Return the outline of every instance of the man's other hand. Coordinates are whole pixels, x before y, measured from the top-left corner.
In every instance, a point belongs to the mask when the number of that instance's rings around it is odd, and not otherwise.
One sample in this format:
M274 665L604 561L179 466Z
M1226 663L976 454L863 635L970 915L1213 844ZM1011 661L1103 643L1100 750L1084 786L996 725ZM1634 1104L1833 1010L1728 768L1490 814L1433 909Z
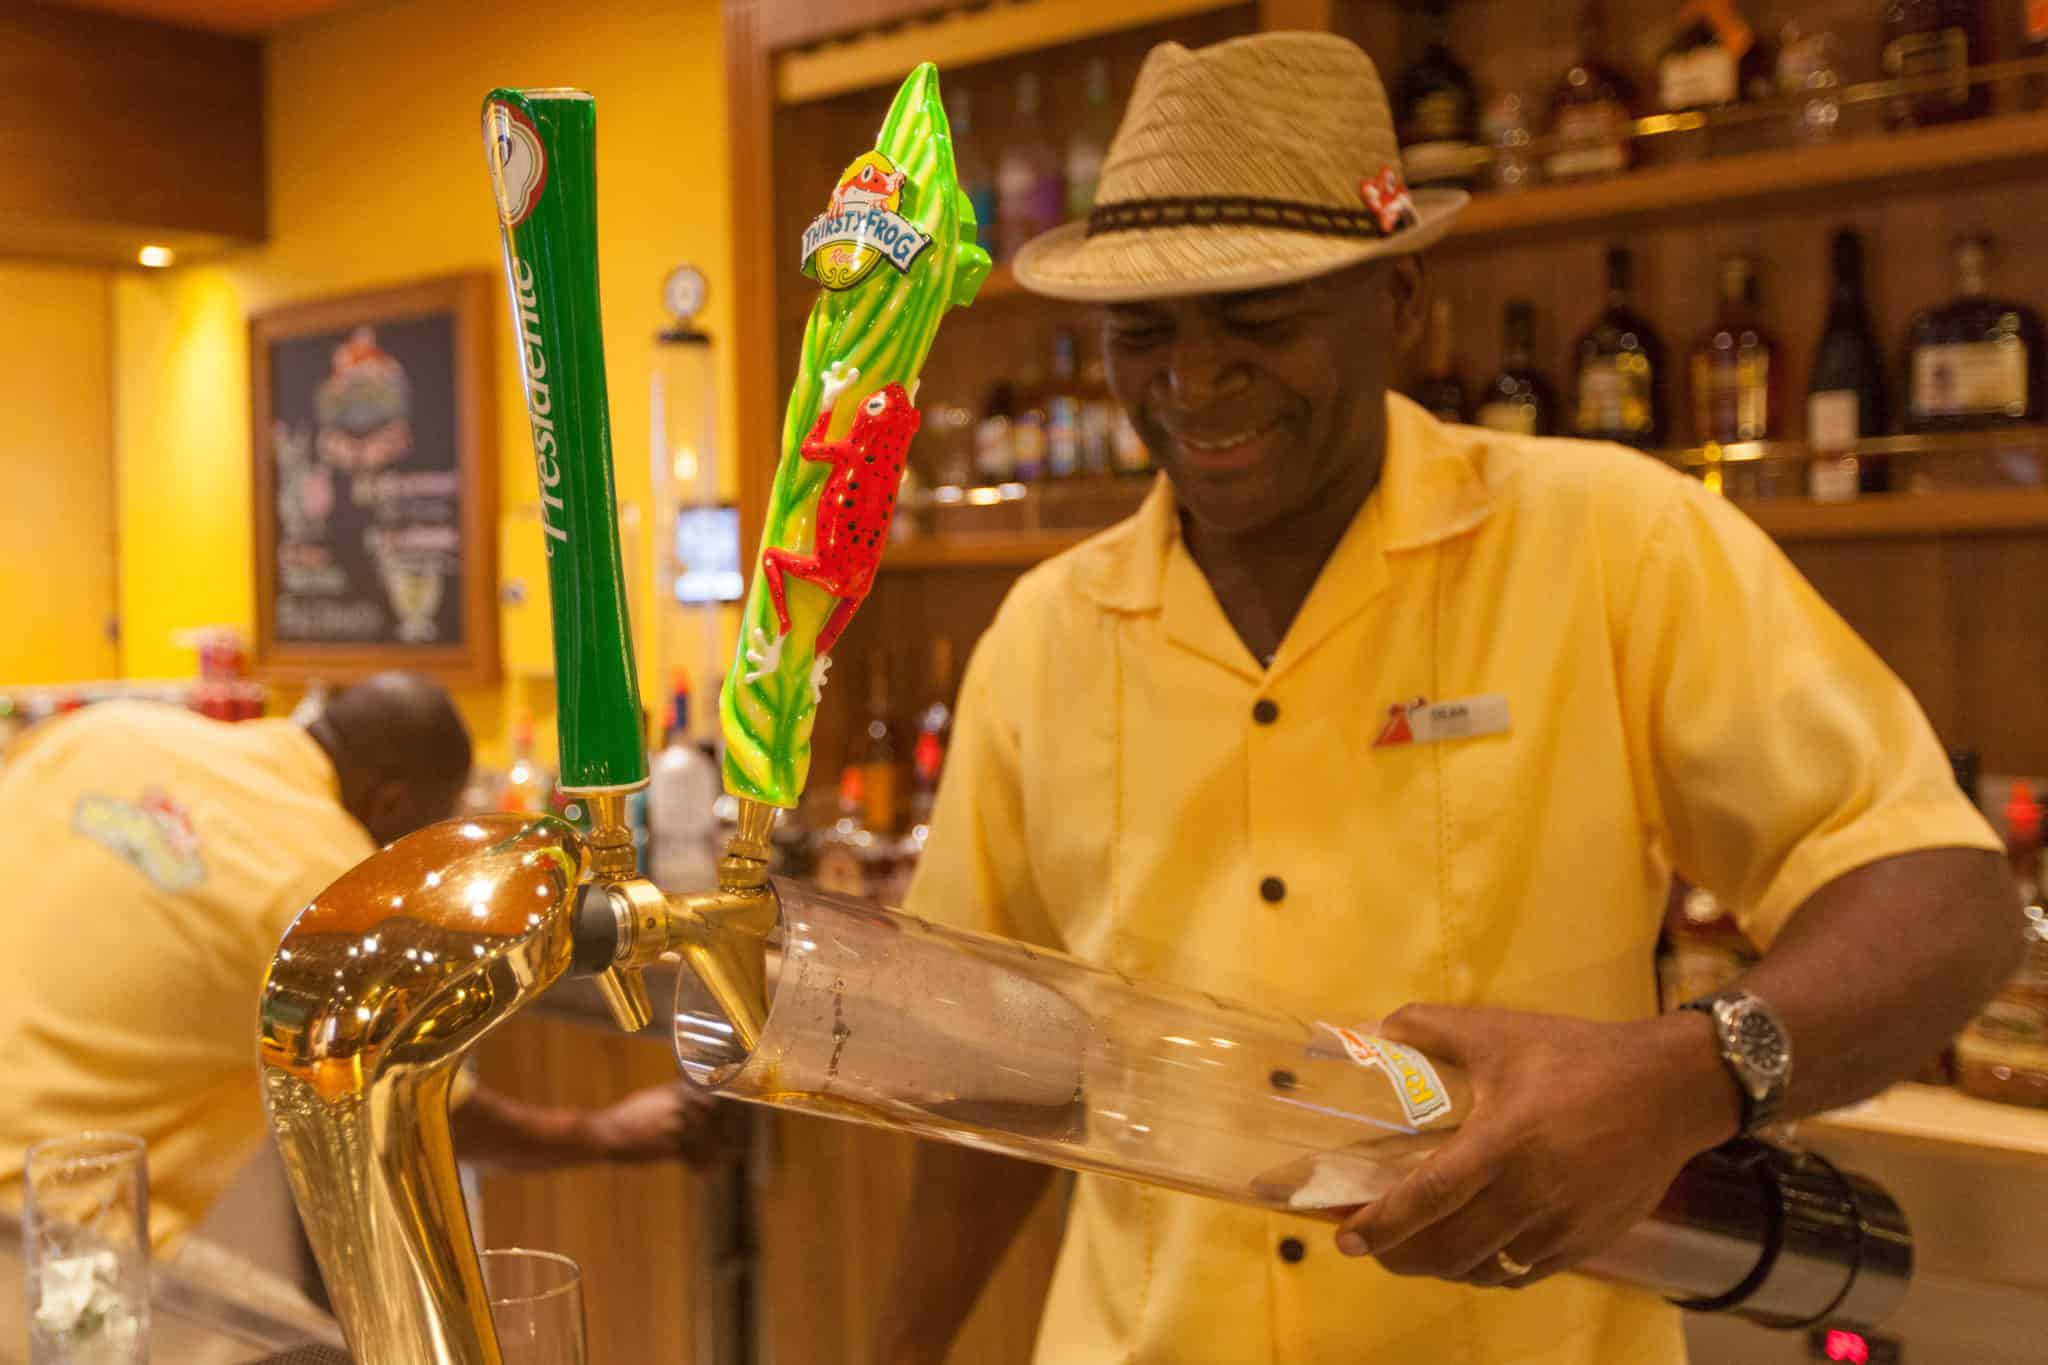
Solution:
M1433 1277L1481 1286L1525 1287L1592 1256L1652 1212L1686 1161L1736 1134L1740 1099L1719 1055L1710 1019L1692 1012L1628 1023L1602 1023L1517 1011L1410 1005L1384 1020L1379 1033L1468 1071L1473 1097L1471 1113L1447 1142L1386 1195L1354 1212L1338 1232L1338 1249L1350 1255L1371 1255L1396 1274Z
M589 1145L595 1158L620 1164L680 1159L694 1169L704 1170L736 1155L744 1145L747 1119L741 1104L714 1100L681 1081L642 1089L607 1107L589 1112L585 1117Z

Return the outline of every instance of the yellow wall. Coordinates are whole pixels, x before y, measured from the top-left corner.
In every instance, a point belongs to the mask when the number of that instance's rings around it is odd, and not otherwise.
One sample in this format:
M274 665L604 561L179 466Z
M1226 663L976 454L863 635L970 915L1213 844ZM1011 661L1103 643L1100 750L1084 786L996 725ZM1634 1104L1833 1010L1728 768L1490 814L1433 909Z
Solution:
M491 86L576 85L598 99L599 256L620 499L644 511L650 498L649 385L663 276L678 263L696 263L712 281L706 330L728 337L731 259L722 52L716 1L471 4L466 0L405 0L357 7L272 37L266 65L271 242L219 264L121 276L115 285L116 435L120 457L122 669L130 675L190 672L192 659L170 640L177 628L214 621L253 624L253 570L250 542L247 317L271 307L452 272L503 268L478 129L481 98ZM533 463L518 385L509 311L494 310L495 389L503 512L510 517L535 499ZM486 758L497 756L514 693L544 709L552 689L508 680L507 688L460 697ZM652 705L659 669L644 608L636 619L644 691ZM630 575L644 583L652 550L644 533ZM730 440L721 440L724 484L732 486ZM719 354L720 390L730 392L730 356Z
M108 631L115 600L110 332L113 288L107 271L0 262L0 316L6 319L4 350L0 357L0 469L5 471L6 494L0 501L0 686L113 677L117 651Z

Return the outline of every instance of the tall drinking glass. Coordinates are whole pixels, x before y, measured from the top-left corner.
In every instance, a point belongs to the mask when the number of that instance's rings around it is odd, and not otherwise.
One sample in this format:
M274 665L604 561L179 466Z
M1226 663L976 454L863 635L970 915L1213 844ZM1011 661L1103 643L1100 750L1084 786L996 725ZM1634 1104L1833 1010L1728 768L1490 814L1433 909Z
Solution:
M480 1259L489 1308L505 1365L586 1365L586 1338L579 1268L573 1259L554 1253L524 1249L484 1250Z
M29 1365L147 1365L150 1321L146 1149L140 1138L112 1132L89 1132L34 1145L25 1155L23 1245L29 1325Z

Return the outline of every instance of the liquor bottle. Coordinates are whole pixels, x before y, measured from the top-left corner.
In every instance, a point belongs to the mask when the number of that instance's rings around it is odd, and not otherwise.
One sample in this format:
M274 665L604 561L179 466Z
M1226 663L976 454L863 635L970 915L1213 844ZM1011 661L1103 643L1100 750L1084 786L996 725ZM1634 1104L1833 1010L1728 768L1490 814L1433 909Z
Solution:
M1087 101L1079 129L1068 145L1065 164L1065 213L1070 220L1085 220L1091 211L1107 149L1116 129L1116 112L1111 100L1109 62L1097 56L1088 65Z
M1525 101L1519 94L1506 91L1487 103L1481 122L1482 136L1494 155L1488 171L1488 183L1493 189L1510 191L1529 187L1537 181L1537 169L1528 150L1532 140Z
M977 240L993 258L1001 258L1002 248L999 231L999 209L995 178L989 159L975 131L971 91L959 90L950 96L951 111L949 118L958 181L972 207L977 223Z
M1782 368L1775 339L1763 326L1758 315L1758 285L1754 262L1740 256L1723 260L1719 270L1719 307L1717 317L1693 348L1690 365L1695 440L1701 443L1735 444L1773 439L1778 433Z
M1406 181L1414 187L1447 186L1471 189L1475 169L1468 156L1476 147L1479 100L1471 76L1450 50L1450 0L1421 0L1422 53L1400 79L1398 94L1399 139Z
M1730 0L1686 0L1679 13L1676 32L1659 59L1659 102L1662 110L1673 112L1718 108L1751 98L1765 98L1772 94L1774 58Z
M878 649L869 658L867 715L855 751L863 785L862 815L867 828L879 838L890 838L895 834L901 809L898 767L902 752L891 715L887 655Z
M1120 412L1107 386L1105 367L1099 351L1091 351L1081 373L1079 414L1081 465L1083 473L1094 475L1106 474L1113 466L1115 428Z
M1121 404L1116 404L1113 413L1111 453L1114 472L1119 475L1132 476L1143 476L1151 474L1154 467L1151 453Z
M516 719L511 746L511 760L500 796L500 808L508 812L537 813L545 810L546 795L549 784L534 755L534 721L530 712L521 711Z
M1546 172L1552 181L1591 178L1619 173L1629 167L1635 91L1629 78L1607 60L1604 0L1583 0L1579 15L1579 52L1572 66L1566 70L1552 98L1552 134L1560 143L1546 161Z
M976 477L986 484L998 484L1011 481L1015 477L1016 457L1012 420L1015 403L1014 389L1007 381L998 381L991 388L985 403L984 412L975 430L974 470Z
M811 855L812 875L819 888L845 895L859 896L865 893L864 850L874 842L874 837L864 824L865 785L861 766L849 763L841 772L837 798L837 819L819 832Z
M896 883L883 898L887 904L900 904L929 840L938 787L952 730L953 650L951 639L936 636L932 641L929 702L920 714L918 732L912 748L912 790L910 804L910 827L897 845Z
M1920 314L1913 320L1908 336L1910 391L1907 413L1907 430L1918 432L1977 429L2041 421L2044 403L2042 318L2031 307L1990 298L1986 285L1989 242L1981 237L1962 241L1956 252L1959 298L1943 307Z
M720 787L715 764L689 737L689 691L686 676L678 672L674 679L670 713L662 746L651 763L648 791L648 866L657 885L668 890L699 890L715 884L719 845L714 806Z
M1511 300L1504 308L1501 368L1482 397L1475 421L1480 426L1522 435L1538 436L1552 434L1557 404L1548 380L1534 367L1534 307L1525 300Z
M1626 247L1613 247L1608 250L1606 307L1576 342L1570 413L1573 433L1581 437L1611 440L1643 449L1662 443L1665 426L1665 354L1662 340L1650 325L1629 307L1632 284L1632 255Z
M1057 225L1065 208L1064 182L1058 153L1045 131L1040 109L1040 84L1036 73L1026 72L1018 76L1016 114L1011 129L1011 140L999 159L996 181L1000 247L1008 259L1027 241Z
M1899 96L1887 102L1887 123L1894 130L1944 123L1981 116L1988 111L1988 86L1970 83L1968 68L1988 55L1981 0L1887 0L1884 12L1883 74L1896 78L1951 74L1955 79L1931 91Z
M1051 378L1045 392L1045 470L1047 477L1056 479L1072 477L1082 470L1081 390L1077 363L1078 341L1072 330L1062 329L1055 334Z
M1809 463L1809 495L1824 501L1848 501L1862 492L1881 492L1887 487L1887 470L1883 457L1860 457L1852 452L1860 440L1888 435L1890 418L1885 389L1884 361L1872 329L1863 291L1863 253L1860 233L1845 228L1834 235L1831 250L1833 281L1828 319L1812 365L1806 415L1806 440L1814 455L1845 451Z
M1409 395L1439 420L1448 423L1465 422L1465 400L1461 382L1455 374L1452 357L1452 308L1449 298L1439 296L1432 302L1426 347L1425 372Z
M1837 135L1841 110L1839 90L1842 83L1838 63L1838 39L1828 28L1809 28L1791 21L1781 30L1777 68L1778 93L1795 102L1791 120L1794 137L1803 142L1825 141Z
M1015 390L1015 405L1011 417L1011 440L1014 461L1013 480L1025 483L1035 482L1045 477L1048 448L1048 417L1046 405L1047 390L1043 371L1035 358L1027 363Z

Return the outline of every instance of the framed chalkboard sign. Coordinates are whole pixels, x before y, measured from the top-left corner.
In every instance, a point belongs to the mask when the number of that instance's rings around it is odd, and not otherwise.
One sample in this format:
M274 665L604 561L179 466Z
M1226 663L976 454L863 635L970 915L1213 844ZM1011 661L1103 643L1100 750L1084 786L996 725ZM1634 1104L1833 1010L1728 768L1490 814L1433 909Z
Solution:
M342 682L386 668L415 668L455 685L491 683L498 675L495 520L498 513L487 357L492 276L481 272L431 280L405 287L285 307L251 318L253 501L257 596L255 668L268 677Z

